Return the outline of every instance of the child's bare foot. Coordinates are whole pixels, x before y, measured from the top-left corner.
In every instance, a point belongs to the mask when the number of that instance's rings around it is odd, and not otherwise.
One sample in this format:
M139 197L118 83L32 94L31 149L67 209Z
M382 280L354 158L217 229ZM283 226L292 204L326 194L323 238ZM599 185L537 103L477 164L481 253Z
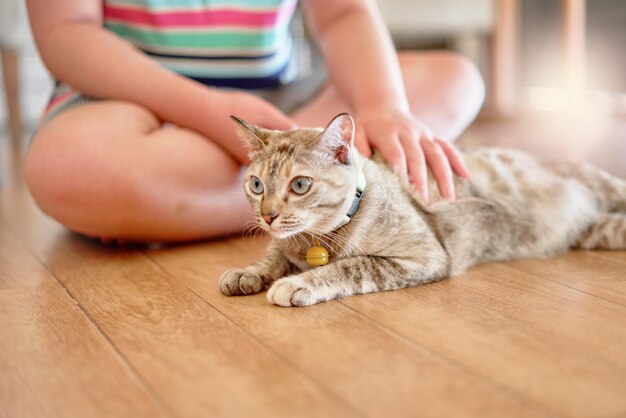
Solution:
M121 239L100 236L90 235L79 233L79 234L84 236L92 240L95 240L104 245L114 247L129 247L133 246L144 245L143 243L137 242L133 242Z

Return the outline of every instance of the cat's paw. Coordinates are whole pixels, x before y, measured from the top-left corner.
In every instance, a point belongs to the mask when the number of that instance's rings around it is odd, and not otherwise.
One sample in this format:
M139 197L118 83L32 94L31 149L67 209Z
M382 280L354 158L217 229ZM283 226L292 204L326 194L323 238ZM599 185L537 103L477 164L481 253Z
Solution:
M247 295L259 293L264 289L264 283L261 277L258 275L245 270L228 270L220 277L220 289L223 294L228 296Z
M288 277L275 281L267 293L267 299L270 303L285 307L298 306L308 306L319 302L320 301L315 299L311 290L300 277L295 276L291 277Z

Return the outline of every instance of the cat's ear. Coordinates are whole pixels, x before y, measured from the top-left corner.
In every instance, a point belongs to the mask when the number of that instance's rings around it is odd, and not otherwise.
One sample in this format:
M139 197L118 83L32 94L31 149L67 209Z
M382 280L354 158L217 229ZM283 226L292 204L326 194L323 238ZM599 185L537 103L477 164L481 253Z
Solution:
M252 124L238 117L231 115L230 117L235 123L237 135L248 147L250 154L250 158L268 144L268 138L267 131Z
M348 113L343 113L336 116L328 125L324 130L319 141L320 145L332 152L337 160L343 164L350 164L352 149L355 133L355 123L352 117Z

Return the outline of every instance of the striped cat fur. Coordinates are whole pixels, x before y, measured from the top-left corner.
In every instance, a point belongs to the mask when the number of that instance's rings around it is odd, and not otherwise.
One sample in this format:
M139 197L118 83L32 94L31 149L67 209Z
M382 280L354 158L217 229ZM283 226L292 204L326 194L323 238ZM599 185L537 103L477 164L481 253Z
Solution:
M259 226L273 237L265 258L246 268L226 271L219 280L222 293L229 296L255 294L269 288L267 300L279 306L304 306L353 295L415 286L453 276L478 263L513 259L550 256L573 248L626 250L626 182L590 165L577 163L545 163L519 151L491 148L479 148L464 153L464 159L472 176L471 181L456 178L457 199L453 201L439 200L435 183L431 180L430 193L436 203L426 206L410 184L398 176L376 155L366 160L353 146L355 124L348 114L340 114L324 129L299 129L285 132L264 130L234 117L240 137L249 144L251 163L246 172L244 187ZM353 203L358 175L362 171L368 181L359 210L349 223L334 230ZM311 269L305 261L306 251L317 242L326 247L330 255L330 264ZM302 194L294 193L289 185L298 177L311 179L310 189Z

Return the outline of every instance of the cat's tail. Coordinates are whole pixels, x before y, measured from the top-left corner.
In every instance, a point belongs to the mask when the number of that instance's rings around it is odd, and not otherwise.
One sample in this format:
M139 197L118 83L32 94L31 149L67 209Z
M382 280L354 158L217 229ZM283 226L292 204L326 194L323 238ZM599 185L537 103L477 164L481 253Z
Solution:
M626 181L610 174L592 165L584 163L564 162L546 164L548 168L557 175L568 178L573 178L579 181L589 189L595 197L601 211L610 213L614 212L626 214Z

